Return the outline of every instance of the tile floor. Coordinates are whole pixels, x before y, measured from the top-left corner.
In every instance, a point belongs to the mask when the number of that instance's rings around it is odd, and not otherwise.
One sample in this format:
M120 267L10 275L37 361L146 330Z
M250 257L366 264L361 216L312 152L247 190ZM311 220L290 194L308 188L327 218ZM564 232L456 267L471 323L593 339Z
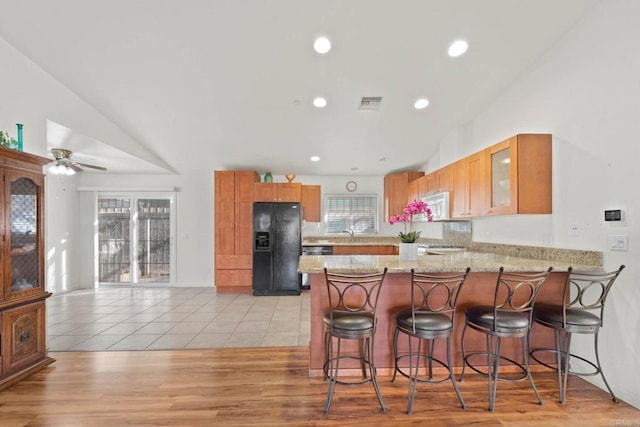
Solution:
M286 346L308 345L310 332L309 301L308 291L299 296L255 296L243 294L217 294L213 288L168 288L104 287L97 289L80 290L54 295L47 300L47 345L49 351L153 350L170 349L190 349L228 347Z

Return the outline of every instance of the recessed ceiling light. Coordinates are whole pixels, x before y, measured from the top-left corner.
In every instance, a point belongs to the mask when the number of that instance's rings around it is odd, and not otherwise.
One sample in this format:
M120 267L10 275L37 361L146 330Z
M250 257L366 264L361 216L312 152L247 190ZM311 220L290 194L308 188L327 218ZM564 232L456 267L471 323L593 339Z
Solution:
M320 159L320 157L318 156L313 155L315 156L311 156L310 160L314 162L318 162Z
M322 36L317 38L314 43L314 50L320 54L324 54L328 52L331 48L331 44L330 40L326 37Z
M449 47L448 51L448 55L451 57L456 57L460 56L466 52L468 47L468 43L466 41L462 40L455 40Z
M318 108L324 108L327 104L327 102L325 98L321 97L318 97L313 100L313 105Z
M415 101L414 106L417 109L422 109L426 108L429 104L429 103L428 99L424 98L420 98Z
M387 160L387 157L382 157L378 160L381 162L383 162Z
M356 167L353 167L352 166L351 171L356 171L360 168Z

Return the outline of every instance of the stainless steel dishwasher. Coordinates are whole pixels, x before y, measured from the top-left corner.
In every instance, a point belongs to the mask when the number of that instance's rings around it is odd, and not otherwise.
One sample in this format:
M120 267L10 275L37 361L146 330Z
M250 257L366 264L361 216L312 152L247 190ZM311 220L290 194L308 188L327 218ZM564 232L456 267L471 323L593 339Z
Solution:
M302 246L302 255L333 255L333 246ZM301 289L306 290L310 289L310 286L308 274L304 273L302 275L302 282Z

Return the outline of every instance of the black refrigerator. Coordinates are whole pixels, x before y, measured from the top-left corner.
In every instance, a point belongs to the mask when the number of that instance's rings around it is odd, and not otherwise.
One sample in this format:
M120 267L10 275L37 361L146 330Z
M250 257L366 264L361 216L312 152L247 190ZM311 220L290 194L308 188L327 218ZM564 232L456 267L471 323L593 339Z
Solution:
M301 287L301 276L297 271L298 263L301 252L301 208L300 203L286 203L254 202L253 209L253 235L254 239L253 254L253 273L252 286L254 295L299 295Z

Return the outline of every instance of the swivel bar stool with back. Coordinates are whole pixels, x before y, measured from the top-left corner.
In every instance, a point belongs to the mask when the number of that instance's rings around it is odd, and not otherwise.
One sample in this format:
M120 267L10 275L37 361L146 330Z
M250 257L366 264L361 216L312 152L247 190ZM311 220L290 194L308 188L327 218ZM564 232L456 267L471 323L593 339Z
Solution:
M451 337L455 322L456 307L459 295L470 270L468 267L464 273L434 273L430 274L416 273L412 268L411 273L411 306L398 312L396 316L396 325L393 340L394 366L393 383L398 372L409 379L409 385L407 405L407 413L411 414L418 382L434 384L440 383L450 380L463 409L466 407L457 385L452 367L451 354ZM434 356L435 339L446 339L446 362ZM400 333L408 335L408 353L400 354L398 350L398 341ZM448 370L448 376L444 377L434 378L433 366L434 362ZM398 363L405 358L409 359L408 375ZM425 377L419 378L420 359L425 362ZM417 338L417 348L414 352L413 345ZM424 355L422 348L424 342Z
M329 272L325 267L324 271L327 285L329 310L323 318L325 337L325 361L323 369L329 384L324 411L327 415L330 407L336 384L351 385L356 385L372 382L382 411L387 412L378 386L374 358L374 339L377 323L376 310L381 288L387 271L386 267L380 272L356 274L345 274ZM348 381L344 378L339 380L340 366L341 361L348 372L354 368L362 371L362 380ZM343 353L341 346L343 340L357 340L356 355L353 348L349 353Z
M460 379L462 382L466 365L476 372L488 376L489 411L493 411L497 392L497 381L519 381L528 379L540 405L544 404L532 378L529 366L529 344L528 337L532 322L533 310L536 298L542 286L552 269L544 271L523 273L507 272L501 266L494 287L493 305L469 306L465 311L465 324L461 339L461 344L463 363ZM466 353L465 348L465 336L468 327L486 335L487 351ZM517 338L521 340L523 362L520 363L501 354L501 338ZM500 359L505 360L520 370L523 375L515 377L499 376ZM486 356L487 368L485 372L469 361L475 356Z
M604 304L613 284L625 266L621 265L617 270L609 272L579 272L569 268L563 291L563 304L542 304L534 308L534 321L539 324L554 329L556 349L533 349L530 356L539 363L550 368L557 369L559 389L559 402L564 403L566 395L567 379L568 375L589 376L600 375L614 402L618 401L607 381L601 367L598 350L598 337L600 329L603 325ZM570 350L571 341L573 333L582 334L590 334L594 336L595 358L595 363L583 357L572 354ZM571 371L571 357L593 367L593 372ZM539 358L535 354L543 351L556 353L555 367Z

